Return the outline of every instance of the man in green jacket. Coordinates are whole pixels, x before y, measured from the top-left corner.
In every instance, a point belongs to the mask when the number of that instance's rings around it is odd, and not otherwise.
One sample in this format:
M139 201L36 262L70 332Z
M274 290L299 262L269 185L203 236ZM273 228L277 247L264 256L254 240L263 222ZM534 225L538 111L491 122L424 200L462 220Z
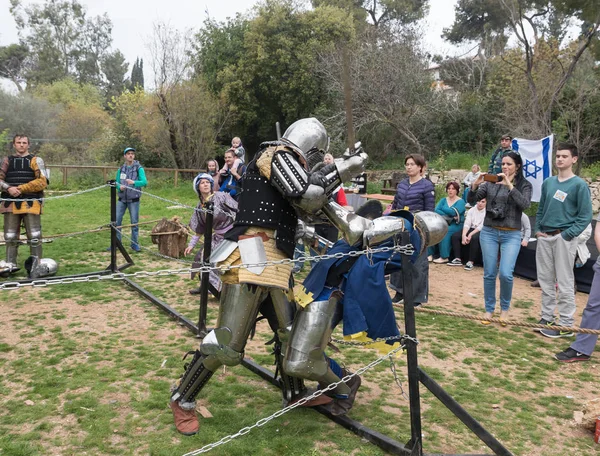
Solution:
M574 275L573 270L577 248L577 238L592 221L592 205L589 187L585 181L573 173L573 165L578 161L578 148L572 144L558 144L555 161L559 176L553 176L545 180L542 185L541 196L537 213L534 232L537 239L536 258L537 276L542 292L542 304L540 324L547 325L545 329L537 330L544 336L554 338L574 336L572 332L553 329L555 309L558 307L560 326L573 326L576 307L574 293Z

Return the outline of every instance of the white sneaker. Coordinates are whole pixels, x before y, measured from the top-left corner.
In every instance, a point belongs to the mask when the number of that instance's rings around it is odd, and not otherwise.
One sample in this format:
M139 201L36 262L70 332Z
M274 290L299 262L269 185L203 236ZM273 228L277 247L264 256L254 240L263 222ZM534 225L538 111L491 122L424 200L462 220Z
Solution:
M473 262L469 261L468 261L465 266L464 269L468 271L472 270L474 266Z
M460 258L456 258L451 261L452 262L446 263L450 266L462 266L462 262Z

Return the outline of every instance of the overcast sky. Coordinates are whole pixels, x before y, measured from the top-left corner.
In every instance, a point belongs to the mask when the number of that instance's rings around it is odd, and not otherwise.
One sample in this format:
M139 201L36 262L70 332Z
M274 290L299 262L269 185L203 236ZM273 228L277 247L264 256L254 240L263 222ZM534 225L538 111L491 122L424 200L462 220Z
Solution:
M150 57L146 46L152 31L153 23L164 22L177 29L198 29L208 15L219 21L235 16L237 12L244 13L255 4L258 0L214 0L206 1L172 0L79 0L86 6L89 17L107 13L113 24L113 49L120 49L131 67L137 57L144 58L145 81L151 82L150 67ZM430 13L425 23L426 37L426 48L430 53L453 54L453 48L440 38L442 29L450 25L454 18L454 5L457 0L430 0ZM18 42L18 37L15 23L9 11L10 0L0 0L0 46ZM42 1L23 0L23 4L42 3Z

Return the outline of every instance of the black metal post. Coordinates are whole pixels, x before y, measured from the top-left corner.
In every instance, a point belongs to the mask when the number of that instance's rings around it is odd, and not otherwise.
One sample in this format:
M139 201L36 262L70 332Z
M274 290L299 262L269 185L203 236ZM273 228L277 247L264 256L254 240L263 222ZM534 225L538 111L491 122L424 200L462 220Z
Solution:
M198 328L198 337L203 338L208 333L206 325L209 284L209 272L204 270L201 274L200 297L200 302ZM213 221L213 213L214 205L212 201L208 201L203 205L206 210L205 217L206 217L204 238L203 255L203 259L202 266L210 266L210 259L212 243Z
M110 199L111 199L110 204L111 233L111 242L110 247L111 257L110 264L109 268L113 273L118 271L117 260L117 243L116 220L116 206L117 196L116 181L112 180L107 183L111 184Z
M411 455L422 456L422 436L420 403L419 380L419 371L417 355L417 345L408 339L406 343L408 376L409 396L411 430L411 440L407 443L407 447L412 448ZM414 305L414 297L412 279L413 264L411 263L409 255L402 254L402 264L403 286L405 329L406 335L416 339L416 327ZM401 234L401 241L402 245L406 245L410 243L410 239L408 231Z

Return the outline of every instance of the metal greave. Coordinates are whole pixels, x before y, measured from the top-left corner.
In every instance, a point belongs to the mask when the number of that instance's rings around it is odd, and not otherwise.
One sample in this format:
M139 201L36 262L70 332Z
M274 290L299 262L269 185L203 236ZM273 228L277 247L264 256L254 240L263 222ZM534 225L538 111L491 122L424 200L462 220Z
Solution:
M37 214L24 214L23 218L29 245L30 247L30 255L36 257L41 260L42 258L42 238L41 215Z
M242 284L224 284L222 290L218 318L216 328L208 333L202 343L200 350L196 350L193 360L188 366L177 388L172 395L172 400L189 403L193 402L212 375L223 364L231 366L239 364L242 360L245 346L257 316L260 304L266 295L266 288L257 286Z
M22 214L4 213L4 234L6 245L6 261L16 266L17 264L17 257L21 220Z
M285 371L290 375L316 381L325 386L342 380L331 369L324 352L332 334L334 317L339 303L339 298L334 293L328 301L314 301L298 312L295 319L285 357L284 364ZM342 383L333 390L334 394L346 395L350 393L350 389L346 384Z

